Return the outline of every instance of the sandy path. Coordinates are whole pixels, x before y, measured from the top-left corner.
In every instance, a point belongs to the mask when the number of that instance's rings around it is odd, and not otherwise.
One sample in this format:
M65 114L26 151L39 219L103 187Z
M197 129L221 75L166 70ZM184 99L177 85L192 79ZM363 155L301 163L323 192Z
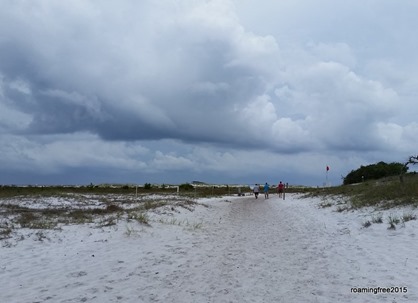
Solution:
M407 246L415 236L414 224L395 231L389 231L383 226L376 225L366 230L361 228L361 213L338 213L328 209L317 209L318 201L298 199L290 194L284 202L273 194L270 199L248 197L213 200L207 203L208 207L198 206L194 212L185 211L175 215L175 221L162 223L153 220L152 227L144 227L129 222L132 234L127 237L128 223L121 223L117 226L99 229L86 226L70 226L61 231L52 231L43 242L27 239L14 247L2 248L0 275L1 281L0 302L26 303L31 302L134 302L284 302L288 303L319 302L418 302L416 287L418 283L418 259L415 246ZM349 291L353 287L373 287L408 286L408 294L354 294ZM193 228L193 223L202 223L202 228ZM179 227L172 222L183 222Z
M205 225L211 224L211 228L206 228L203 238L196 242L194 247L196 251L192 260L187 263L187 273L192 267L193 279L183 284L183 289L172 301L179 302L183 299L192 301L221 302L316 302L311 300L317 298L318 302L324 302L324 296L329 298L329 294L316 276L319 273L328 277L333 277L329 271L325 252L327 244L318 239L324 235L325 226L317 222L315 218L305 217L303 209L299 209L294 205L290 207L275 196L267 200L247 198L233 201L227 208L220 209L218 213L212 213L212 218ZM199 285L206 284L207 288L201 289L199 293L195 293L195 284Z
M406 278L397 284L396 280L397 264L388 267L388 250L370 250L367 242L362 242L359 222L352 222L344 214L332 213L317 209L316 203L310 203L306 200L293 199L290 194L286 202L273 195L268 201L263 198L257 200L247 197L210 208L203 214L204 230L197 234L192 246L187 252L183 251L184 257L174 275L167 275L174 287L166 289L164 296L157 298L164 302L331 302L411 302L411 294L354 294L350 291L352 287L383 287L409 283L410 288L416 282ZM182 258L176 258L181 262Z

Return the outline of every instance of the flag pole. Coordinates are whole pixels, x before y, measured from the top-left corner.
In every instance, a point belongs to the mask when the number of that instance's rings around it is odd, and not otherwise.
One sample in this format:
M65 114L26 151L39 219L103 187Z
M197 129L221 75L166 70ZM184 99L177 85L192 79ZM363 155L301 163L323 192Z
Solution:
M330 166L326 165L326 183L325 181L326 187L328 187L328 175L329 167Z
M328 186L328 170L326 170L326 186Z

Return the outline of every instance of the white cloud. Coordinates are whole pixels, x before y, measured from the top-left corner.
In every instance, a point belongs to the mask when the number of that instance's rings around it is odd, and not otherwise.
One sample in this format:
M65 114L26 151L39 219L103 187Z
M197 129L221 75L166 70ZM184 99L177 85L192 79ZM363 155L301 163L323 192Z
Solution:
M416 135L418 131L418 123L413 123L403 126L393 123L388 123L380 122L377 126L377 130L378 134L383 142L387 147L387 149L391 150L395 152L402 152L406 158L411 155L417 154L418 148L418 144L416 139Z
M150 165L150 169L160 171L183 170L193 170L197 168L193 161L184 156L179 156L175 154L177 153L171 152L169 154L165 154L160 151L156 151L155 156Z
M319 61L330 62L337 62L350 68L356 68L356 58L348 44L339 42L340 43L327 43L329 44L323 43L314 44L312 43L308 44L308 48L312 55L316 57Z

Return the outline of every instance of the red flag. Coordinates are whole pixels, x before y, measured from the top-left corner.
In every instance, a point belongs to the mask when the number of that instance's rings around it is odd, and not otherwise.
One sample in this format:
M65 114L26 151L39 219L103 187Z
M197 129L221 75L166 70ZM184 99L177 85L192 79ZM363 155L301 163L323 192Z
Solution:
M329 166L326 166L326 171L329 171L330 167L329 169Z

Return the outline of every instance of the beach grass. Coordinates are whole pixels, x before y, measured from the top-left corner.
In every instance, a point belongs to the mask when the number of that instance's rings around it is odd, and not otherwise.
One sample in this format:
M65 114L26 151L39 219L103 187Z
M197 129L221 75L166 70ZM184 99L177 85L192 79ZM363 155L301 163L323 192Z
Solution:
M358 184L344 185L332 187L327 187L311 189L304 194L304 197L322 197L325 205L331 204L330 200L335 200L343 198L350 206L350 208L359 208L367 206L377 206L386 209L392 208L398 206L405 206L407 205L418 206L418 175L412 174L404 176L404 182L400 182L400 178L396 176L377 180L369 180Z

